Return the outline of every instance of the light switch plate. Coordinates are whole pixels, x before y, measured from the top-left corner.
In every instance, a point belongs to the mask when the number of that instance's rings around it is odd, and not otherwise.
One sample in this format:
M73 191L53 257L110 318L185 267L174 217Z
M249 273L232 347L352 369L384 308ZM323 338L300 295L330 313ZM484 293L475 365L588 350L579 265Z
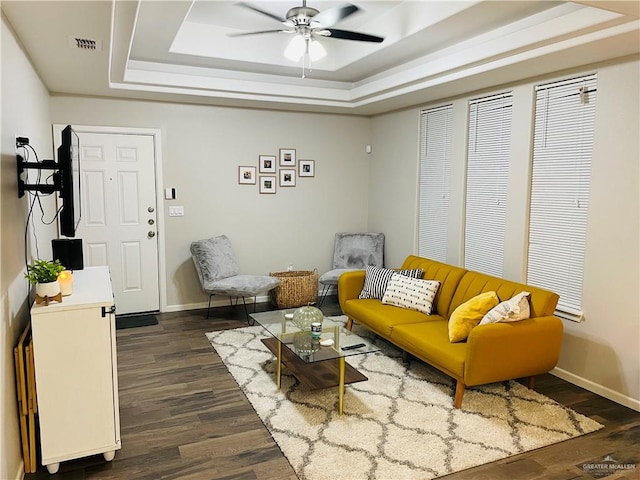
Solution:
M170 206L169 209L169 216L171 217L184 216L184 207L182 206Z

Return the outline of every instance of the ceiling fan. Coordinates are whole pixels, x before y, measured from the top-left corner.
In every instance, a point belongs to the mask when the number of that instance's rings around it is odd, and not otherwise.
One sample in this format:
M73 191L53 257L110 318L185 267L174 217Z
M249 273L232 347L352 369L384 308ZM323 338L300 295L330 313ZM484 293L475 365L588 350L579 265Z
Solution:
M307 57L313 61L323 57L326 53L323 46L318 42L316 37L329 37L337 39L379 43L383 41L383 37L345 30L337 29L331 27L359 10L357 6L349 4L328 9L321 12L317 9L306 5L306 0L303 0L302 5L289 9L284 18L250 4L242 2L237 5L254 11L280 22L285 28L249 32L233 33L228 35L232 37L277 33L283 33L296 34L285 51L285 56L295 61Z
M288 10L285 18L281 18L276 15L250 4L242 2L236 4L269 17L281 23L288 28L271 30L238 33L228 34L233 37L270 33L297 33L303 36L311 36L316 35L341 39L381 43L385 38L377 36L339 29L328 28L360 10L357 6L350 4L328 9L322 12L306 5L306 0L303 0L302 6L294 7Z

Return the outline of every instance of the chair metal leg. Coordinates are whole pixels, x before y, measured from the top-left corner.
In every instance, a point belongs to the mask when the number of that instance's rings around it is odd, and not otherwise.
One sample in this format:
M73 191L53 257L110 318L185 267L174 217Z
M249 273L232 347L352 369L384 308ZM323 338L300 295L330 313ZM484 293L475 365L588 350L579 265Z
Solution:
M253 326L254 324L254 322L249 315L248 310L246 304L245 298L244 296L242 297L244 309L246 318L249 325ZM254 312L255 310L255 299L254 301Z
M249 325L254 326L255 322L250 316L247 308L246 301L244 295L240 298L242 298L245 315ZM235 298L235 305L232 296L229 296L230 306L234 309L238 305L239 300L237 295ZM210 294L208 302L207 313L206 318L209 319L210 315L211 301L214 294ZM254 296L253 308L253 312L256 313L256 308L257 300Z
M320 300L318 304L318 308L322 306L331 287L331 285L323 285L323 291L322 289Z
M211 300L214 295L215 294L210 294L208 302L208 305L206 319L209 319L210 310Z

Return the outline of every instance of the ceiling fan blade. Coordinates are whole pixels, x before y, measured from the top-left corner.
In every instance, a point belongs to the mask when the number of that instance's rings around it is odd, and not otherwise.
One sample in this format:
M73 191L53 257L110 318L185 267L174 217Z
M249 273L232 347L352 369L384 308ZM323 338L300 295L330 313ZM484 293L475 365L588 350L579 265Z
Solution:
M280 30L269 30L257 31L247 32L231 33L227 34L227 36L232 37L239 37L246 36L263 34L278 33L294 33L293 31L278 29Z
M240 2L236 4L242 7L247 8L261 14L269 17L277 21L283 23L287 20L276 15L261 9L248 3Z
M350 4L344 5L345 6L331 8L323 11L313 17L311 21L312 26L317 26L325 28L335 24L359 10L357 6Z
M345 30L333 29L329 28L324 30L330 33L329 34L328 37L333 38L350 40L380 43L385 39L382 37L366 34L350 31Z

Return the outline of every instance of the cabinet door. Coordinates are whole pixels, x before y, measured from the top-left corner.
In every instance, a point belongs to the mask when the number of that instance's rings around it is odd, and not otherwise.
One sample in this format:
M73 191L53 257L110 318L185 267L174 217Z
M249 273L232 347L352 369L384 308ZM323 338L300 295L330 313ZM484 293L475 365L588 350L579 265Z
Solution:
M38 402L41 432L42 459L44 464L112 450L117 442L116 406L114 400L114 384L115 348L113 344L114 332L113 315L102 317L100 307L59 311L33 316L32 321Z

